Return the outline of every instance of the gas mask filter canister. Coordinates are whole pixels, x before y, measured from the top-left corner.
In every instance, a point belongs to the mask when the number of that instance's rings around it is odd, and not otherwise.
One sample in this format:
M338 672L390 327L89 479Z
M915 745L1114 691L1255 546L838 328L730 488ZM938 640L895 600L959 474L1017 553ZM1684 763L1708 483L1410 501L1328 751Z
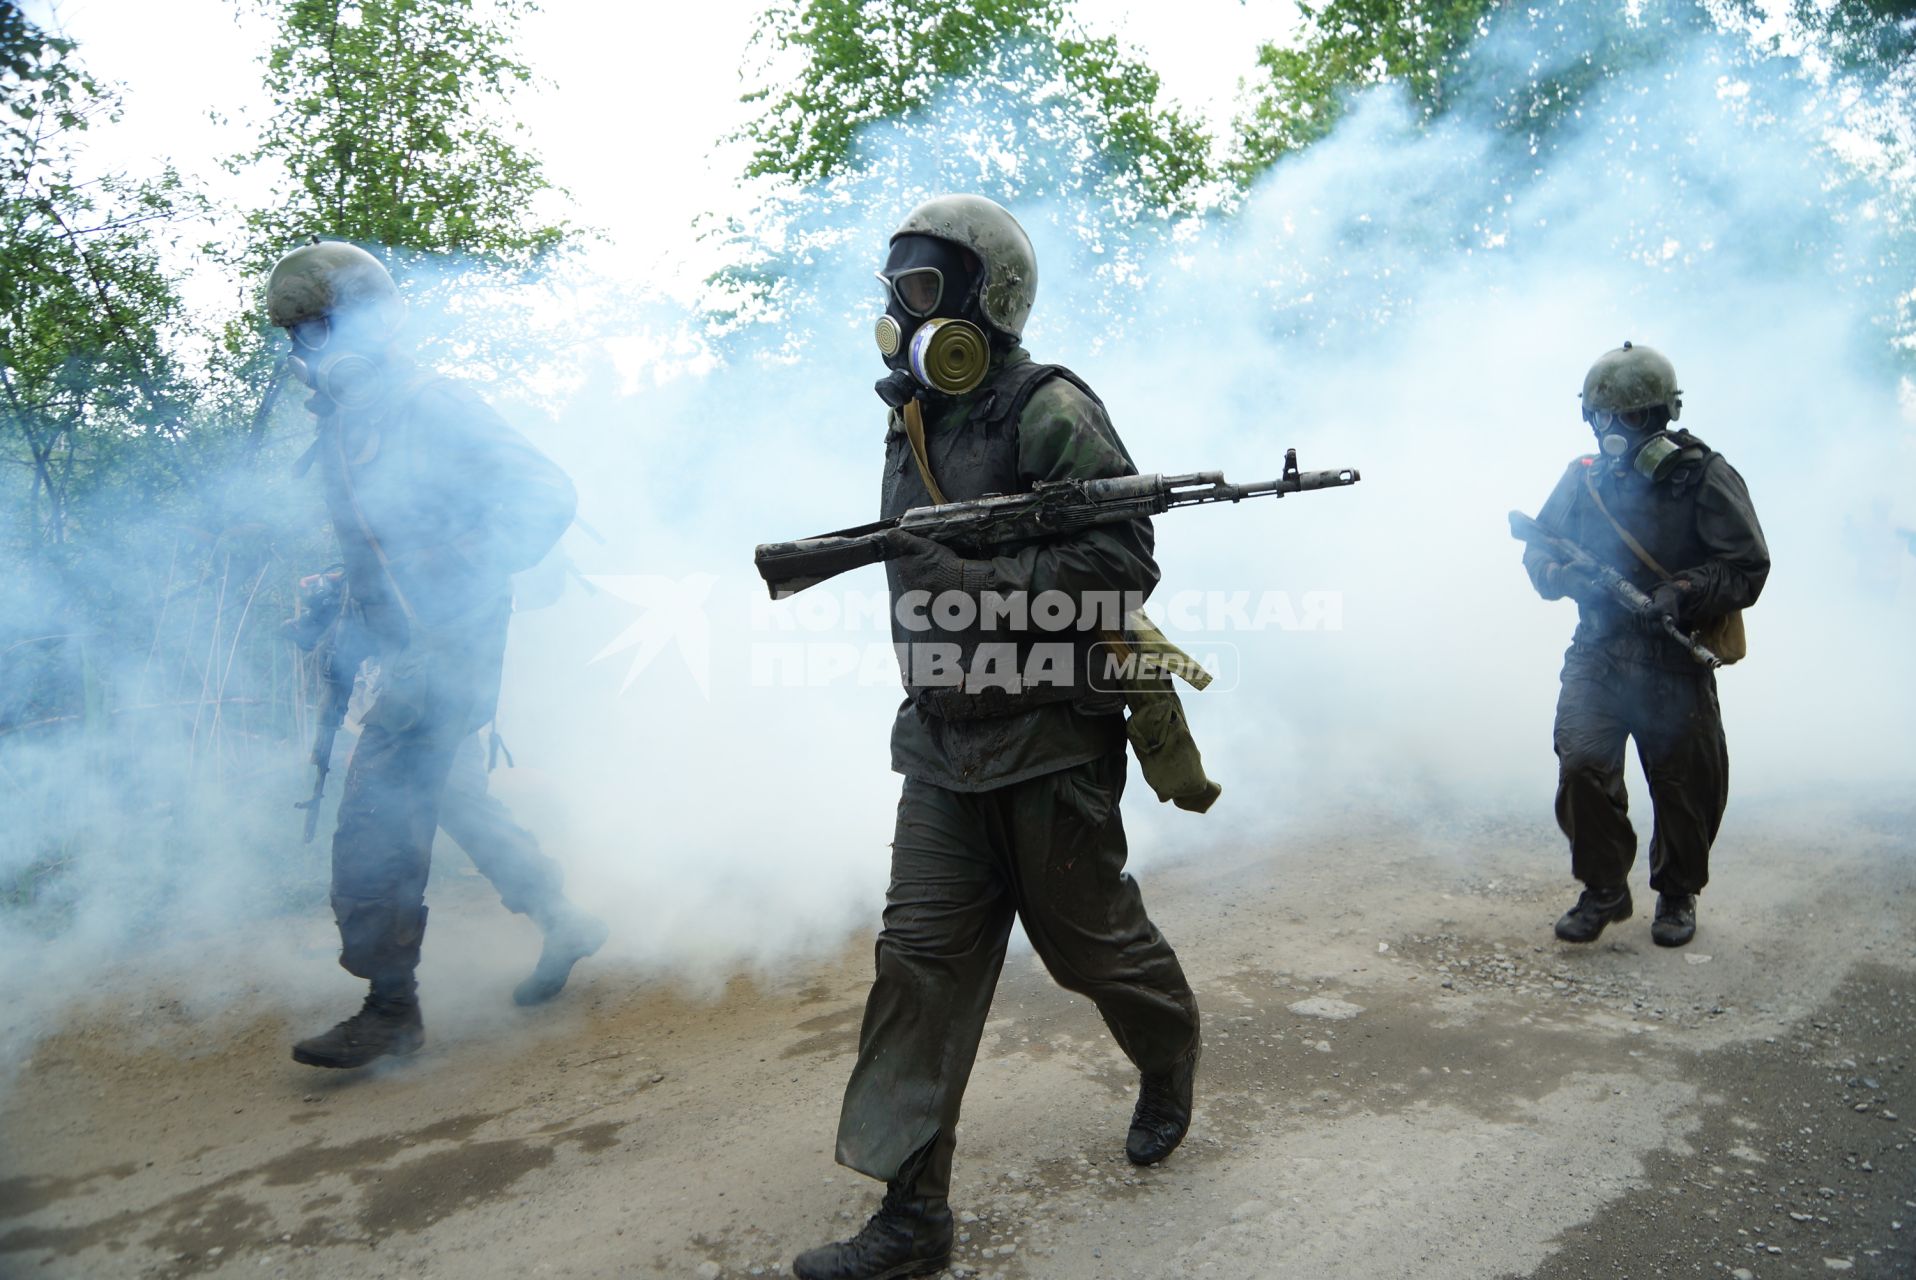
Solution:
M292 358L299 368L294 371L307 384L341 408L352 411L367 408L377 401L384 387L385 375L379 363L369 356L351 350L316 353L316 357L296 356Z
M1663 480L1675 466L1682 449L1666 434L1659 434L1646 441L1637 451L1633 460L1633 468L1646 478L1654 482Z
M989 369L990 345L982 329L967 320L952 318L936 318L927 321L914 332L909 345L908 362L911 373L923 384L946 395L963 395L980 385Z
M1642 442L1640 447L1632 437L1615 431L1602 434L1600 441L1602 452L1619 466L1627 456L1633 469L1652 482L1662 481L1675 466L1682 450L1667 434L1659 433Z

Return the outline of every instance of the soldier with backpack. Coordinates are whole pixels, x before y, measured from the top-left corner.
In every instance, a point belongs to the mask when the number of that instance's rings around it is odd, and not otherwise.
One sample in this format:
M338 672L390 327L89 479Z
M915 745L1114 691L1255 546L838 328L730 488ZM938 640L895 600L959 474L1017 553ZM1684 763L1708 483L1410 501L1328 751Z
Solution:
M509 577L543 558L573 519L576 498L570 479L469 389L416 367L399 339L404 307L389 272L373 255L344 242L320 242L293 251L276 264L266 288L267 316L293 339L292 371L310 390L317 433L295 470L318 472L339 549L345 588L337 626L357 628L358 647L380 665L377 688L347 769L332 850L332 903L341 938L340 964L370 984L362 1009L334 1027L293 1046L294 1060L319 1067L347 1068L418 1049L424 1036L415 980L427 915L423 898L443 794L460 752L495 714L512 603ZM546 935L539 967L521 993L540 1000L556 993L574 963L602 945L607 928L565 900L556 864L495 822L460 835L512 909L530 914Z
M1574 545L1627 581L1620 594L1587 568L1554 556L1545 538L1530 542L1523 565L1543 599L1575 598L1580 618L1565 660L1553 739L1560 766L1555 812L1571 848L1573 874L1585 886L1578 901L1554 926L1560 940L1593 942L1608 924L1630 918L1633 909L1627 878L1637 853L1622 773L1625 742L1633 737L1651 792L1654 824L1649 847L1650 886L1658 895L1651 933L1659 946L1683 946L1695 936L1695 900L1708 881L1709 855L1728 800L1728 757L1711 660L1736 661L1744 650L1741 611L1756 602L1770 569L1769 552L1744 480L1725 458L1690 432L1672 427L1682 408L1674 367L1653 349L1628 342L1597 359L1584 381L1581 412L1600 443L1600 453L1574 459L1535 519L1545 534Z

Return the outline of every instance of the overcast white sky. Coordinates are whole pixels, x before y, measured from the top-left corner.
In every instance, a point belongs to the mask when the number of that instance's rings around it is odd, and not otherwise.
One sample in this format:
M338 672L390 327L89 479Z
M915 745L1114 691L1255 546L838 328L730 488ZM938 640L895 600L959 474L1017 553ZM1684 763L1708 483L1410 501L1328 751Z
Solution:
M519 99L531 143L545 157L551 178L575 197L569 217L607 232L602 269L624 279L670 284L697 279L714 264L699 262L690 227L697 214L735 206L739 154L714 154L715 141L744 119L738 71L759 5L748 0L705 0L690 6L550 0L522 28L520 52L551 85ZM244 147L250 135L239 118L262 103L257 60L271 33L247 0L27 0L29 16L80 41L83 60L96 75L124 84L125 118L94 142L101 165L145 172L165 156L224 195L239 182L218 172L218 159ZM1252 69L1258 42L1284 34L1296 17L1290 0L1081 0L1079 10L1094 32L1115 32L1144 50L1173 98L1227 121L1240 77ZM222 128L209 112L233 121Z

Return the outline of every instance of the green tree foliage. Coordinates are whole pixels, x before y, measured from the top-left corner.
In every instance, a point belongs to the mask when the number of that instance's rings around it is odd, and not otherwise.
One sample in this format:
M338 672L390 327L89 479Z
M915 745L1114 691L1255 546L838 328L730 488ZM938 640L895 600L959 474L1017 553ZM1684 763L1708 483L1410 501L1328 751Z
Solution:
M0 444L8 467L7 542L25 554L63 545L75 537L74 519L89 490L107 484L135 483L124 467L139 436L178 434L186 401L166 341L178 318L179 300L160 259L161 246L197 208L171 170L150 181L112 175L84 180L76 174L75 147L86 130L118 117L118 97L80 67L71 42L42 30L10 5L0 6L0 308Z
M1258 53L1259 76L1251 82L1248 104L1237 121L1236 149L1228 170L1244 184L1284 156L1329 133L1340 113L1342 97L1355 88L1391 80L1403 83L1428 119L1445 109L1449 81L1475 38L1482 34L1499 0L1326 0L1315 4L1299 1L1300 25L1296 44L1264 43Z
M1039 141L1075 141L1132 196L1159 210L1191 208L1210 176L1210 139L1198 121L1159 101L1160 77L1112 37L1092 37L1070 18L1061 0L785 0L763 10L753 44L763 55L760 84L744 100L765 103L763 113L742 131L754 148L746 174L812 182L840 175L854 167L857 132L872 121L907 121L955 82L976 81L1000 96L1039 109L1031 124Z
M1716 0L1716 13L1725 26L1750 34L1762 52L1798 62L1801 75L1819 88L1827 140L1847 169L1875 190L1867 213L1886 233L1874 238L1875 252L1853 265L1860 274L1886 281L1908 281L1916 271L1916 10L1905 0L1791 0L1785 5L1758 0ZM1916 368L1916 293L1902 289L1880 321L1892 337L1891 353L1906 377Z
M533 72L511 50L517 26L538 7L530 0L258 0L278 29L261 63L268 107L253 147L227 164L276 176L273 198L245 215L241 240L225 256L246 279L249 304L219 334L207 369L211 415L257 447L292 397L282 397L284 340L264 330L256 291L279 256L316 238L350 240L383 257L405 290L432 358L454 358L468 371L491 377L524 366L533 343L523 286L556 263L577 234L566 222L542 217L540 205L556 192L512 111L515 94L534 83Z
M1837 96L1843 107L1843 152L1849 161L1883 188L1880 215L1897 234L1891 242L1896 251L1885 255L1874 265L1886 278L1908 280L1916 263L1916 10L1905 0L1795 0L1791 16L1829 62ZM1916 367L1916 292L1904 292L1893 322L1906 368Z
M719 228L735 265L716 276L715 314L748 320L777 315L795 276L845 234L844 209L877 204L899 212L935 188L975 190L1012 203L1075 195L1101 211L1098 224L1077 230L1118 263L1131 236L1153 236L1176 219L1215 203L1213 140L1198 118L1163 100L1159 76L1115 37L1092 35L1073 17L1065 0L779 0L763 9L753 41L745 100L760 109L737 137L752 147L745 176L768 183L756 217ZM866 130L887 125L886 144L873 148Z
M274 201L246 216L250 242L242 260L257 269L315 234L415 253L457 254L509 268L528 268L566 241L568 228L539 218L534 204L551 187L539 158L525 147L511 109L513 94L532 80L531 70L510 52L518 21L537 6L520 0L264 0L279 23L279 36L264 58L264 85L273 106L255 145L234 166L268 166L285 174Z

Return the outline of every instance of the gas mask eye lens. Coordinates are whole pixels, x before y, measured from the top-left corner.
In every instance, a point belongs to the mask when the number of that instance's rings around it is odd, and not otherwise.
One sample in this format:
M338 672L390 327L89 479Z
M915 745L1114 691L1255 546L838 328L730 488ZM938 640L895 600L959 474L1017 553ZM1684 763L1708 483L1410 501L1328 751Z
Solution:
M890 276L881 272L877 275L908 315L919 318L927 317L937 306L942 296L943 286L942 273L936 268L925 267L906 270Z
M895 278L893 284L902 305L914 316L926 316L938 305L942 292L942 275L936 268L922 268L904 273Z
M331 327L327 318L323 316L300 321L289 327L289 333L296 344L308 350L318 351L325 347L331 335Z

